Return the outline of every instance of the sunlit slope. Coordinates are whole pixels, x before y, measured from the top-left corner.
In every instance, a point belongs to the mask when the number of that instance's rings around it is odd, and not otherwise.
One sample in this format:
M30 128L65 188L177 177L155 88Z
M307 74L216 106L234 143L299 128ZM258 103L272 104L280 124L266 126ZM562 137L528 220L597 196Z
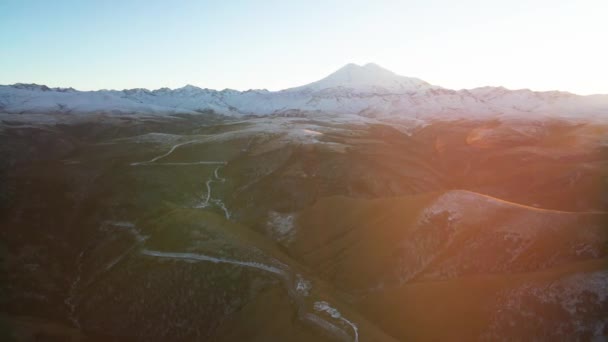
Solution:
M607 168L608 145L607 134L608 126L600 124L577 124L554 120L502 121L496 120L483 122L469 121L438 122L416 131L413 136L415 140L423 141L434 146L434 151L426 157L436 158L439 168L448 178L450 188L468 189L532 206L575 211L608 210L608 199L606 195L608 187Z
M457 190L439 193L370 200L335 197L322 199L301 213L297 221L297 233L290 249L298 259L318 271L337 286L352 290L367 291L387 285L416 281L445 279L478 274L512 273L539 270L563 264L603 257L607 252L608 230L606 224L608 216L603 213L578 213L539 209L509 202L469 191Z
M503 337L551 339L578 336L600 336L605 333L605 318L608 311L608 258L608 214L599 212L570 212L535 208L468 191L457 190L420 195L369 200L344 197L324 198L299 214L295 225L297 233L289 246L295 258L317 271L320 276L353 296L361 312L391 335L400 340L449 340L494 339ZM436 327L441 321L442 329Z
M418 282L386 287L381 291L375 291L362 298L359 308L367 317L376 322L388 333L400 340L434 341L439 340L574 340L581 338L588 340L606 335L606 314L608 310L608 290L605 285L608 280L608 258L576 262L539 271L509 274L483 275L470 276L438 281Z

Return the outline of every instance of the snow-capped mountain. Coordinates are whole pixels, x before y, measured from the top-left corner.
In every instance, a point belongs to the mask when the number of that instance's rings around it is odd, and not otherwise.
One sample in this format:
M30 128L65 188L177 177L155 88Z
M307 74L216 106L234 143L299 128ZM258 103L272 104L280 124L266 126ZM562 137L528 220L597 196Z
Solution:
M405 94L434 88L438 88L422 80L415 78L401 76L396 74L373 63L369 63L363 66L350 63L341 68L328 76L318 81L299 87L289 89L286 91L301 91L303 90L316 91L339 88L346 89L353 92L365 93L388 94L392 93L397 94Z
M157 90L137 89L121 90L78 91L71 88L50 88L43 85L23 84L0 86L0 113L19 114L49 114L53 113L74 114L138 114L151 115L194 114L212 111L219 114L235 116L317 112L333 114L355 114L386 119L409 119L516 116L535 114L542 116L561 117L608 118L608 95L581 96L564 92L536 92L528 90L510 90L500 87L486 87L467 90L452 90L432 85L422 80L398 75L375 64L370 63L363 66L348 64L325 78L307 85L274 92L263 90L236 91L228 89L220 91L188 85L177 89L162 88Z

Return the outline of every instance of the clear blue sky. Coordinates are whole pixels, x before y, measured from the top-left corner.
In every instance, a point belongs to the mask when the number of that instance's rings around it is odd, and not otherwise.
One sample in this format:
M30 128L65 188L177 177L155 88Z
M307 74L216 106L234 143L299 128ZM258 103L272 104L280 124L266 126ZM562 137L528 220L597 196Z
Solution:
M187 84L218 89L266 88L273 90L304 84L321 78L345 64L374 62L403 75L419 77L434 84L456 89L490 85L541 90L560 89L584 94L608 92L608 0L521 0L499 1L482 0L368 1L186 1L0 0L0 84L32 82L56 86L72 86L78 89L180 87Z

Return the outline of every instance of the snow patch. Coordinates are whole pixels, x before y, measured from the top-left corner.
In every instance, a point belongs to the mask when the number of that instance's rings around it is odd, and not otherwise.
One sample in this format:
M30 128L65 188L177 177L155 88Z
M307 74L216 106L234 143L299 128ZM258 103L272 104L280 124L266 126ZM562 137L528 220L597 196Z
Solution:
M127 231L134 237L137 242L142 242L148 239L149 237L141 233L141 232L133 222L127 221L104 221L102 225L102 231L107 229L104 227L110 226L119 228Z
M324 312L330 316L334 319L339 320L345 323L350 326L353 330L354 334L354 342L358 342L358 329L357 325L352 322L344 317L342 315L337 309L331 306L328 302L323 301L319 301L314 303L314 310L318 312Z
M311 282L305 279L301 274L297 274L296 277L296 292L303 296L309 296L311 288L312 288Z
M267 234L277 241L282 244L287 245L291 244L294 240L296 235L295 220L295 214L281 213L273 211L270 211L268 215L267 226Z
M145 255L162 258L183 260L188 261L205 261L215 263L222 263L258 269L263 271L280 275L284 275L285 271L276 267L253 261L244 261L225 258L209 256L207 255L191 253L164 252L144 249L141 253Z

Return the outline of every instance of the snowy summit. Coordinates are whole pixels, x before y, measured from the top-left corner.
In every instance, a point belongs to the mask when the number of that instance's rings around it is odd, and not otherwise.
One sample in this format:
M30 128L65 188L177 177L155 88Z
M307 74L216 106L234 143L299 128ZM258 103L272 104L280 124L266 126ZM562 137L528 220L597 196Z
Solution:
M345 88L363 92L392 93L401 93L414 92L433 88L437 88L422 80L415 78L401 76L374 63L369 63L362 66L353 63L349 63L343 67L326 77L318 81L300 87L289 89L296 90L309 89L315 91L334 88Z

